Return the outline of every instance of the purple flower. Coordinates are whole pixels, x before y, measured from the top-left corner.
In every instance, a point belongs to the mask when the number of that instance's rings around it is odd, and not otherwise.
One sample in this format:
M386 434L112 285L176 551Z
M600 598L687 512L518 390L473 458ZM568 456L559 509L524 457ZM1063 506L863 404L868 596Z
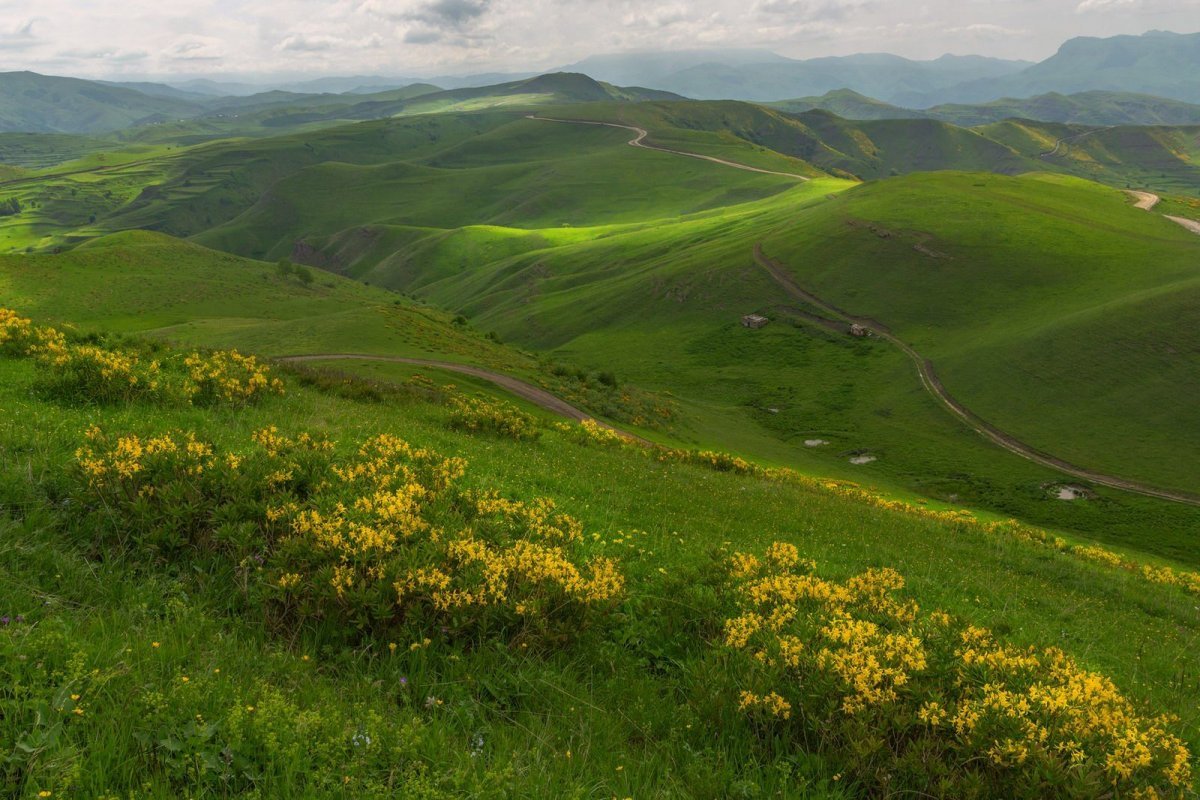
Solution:
M407 678L403 676L399 677L399 682L402 687L406 687L408 682Z
M4 625L8 625L10 622L10 617L6 616L2 616L1 618L0 616L0 624Z

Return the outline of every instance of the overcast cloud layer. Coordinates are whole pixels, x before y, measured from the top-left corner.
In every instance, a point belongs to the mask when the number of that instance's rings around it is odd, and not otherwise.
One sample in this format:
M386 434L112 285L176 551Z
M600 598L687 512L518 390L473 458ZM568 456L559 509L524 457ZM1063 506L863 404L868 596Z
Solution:
M23 69L88 77L136 77L178 75L295 75L352 74L424 75L492 70L532 71L566 64L596 53L717 47L764 47L797 58L865 52L890 52L914 58L932 58L947 52L1039 60L1052 54L1063 40L1079 35L1106 36L1157 29L1191 33L1200 27L1200 0L702 0L655 2L628 0L156 0L0 0L0 71Z

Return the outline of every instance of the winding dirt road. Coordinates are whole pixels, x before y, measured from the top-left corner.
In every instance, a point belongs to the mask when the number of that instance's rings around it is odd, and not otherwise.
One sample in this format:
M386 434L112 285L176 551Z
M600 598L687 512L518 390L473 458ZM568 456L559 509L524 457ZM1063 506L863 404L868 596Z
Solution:
M1142 210L1150 211L1161 202L1161 198L1157 195L1149 192L1136 190L1124 190L1128 194L1136 199L1135 207ZM1200 221L1187 218L1169 215L1163 215L1165 219L1169 220L1181 226L1190 232L1200 235Z
M1152 210L1162 200L1158 195L1148 192L1136 190L1125 190L1127 194L1135 199L1135 208L1148 211Z
M1069 143L1096 133L1101 130L1107 130L1107 128L1092 130L1071 136L1058 139L1053 150L1048 152L1039 154L1039 157L1045 159L1061 155L1065 156L1069 154Z
M1196 234L1200 235L1200 221L1176 216L1164 215L1166 219L1170 220L1180 225L1186 229Z
M559 123L617 128L633 132L636 137L627 143L633 147L672 154L706 161L750 172L787 177L808 182L809 177L797 174L763 169L711 156L676 150L648 144L644 141L649 135L647 130L637 127L606 122L572 119L550 118L527 114L527 119Z
M981 419L949 394L938 377L932 363L909 345L898 338L885 326L872 319L853 316L800 287L783 264L766 256L760 244L754 247L754 258L790 296L814 306L843 322L860 325L876 336L889 342L909 356L916 366L921 381L926 391L955 416L986 439L1025 459L1093 483L1143 495L1194 506L1200 506L1200 496L1171 491L1081 468L1030 446Z
M592 420L632 441L649 444L648 440L610 425L571 405L555 395L535 385L506 374L471 365L427 359L363 354L336 353L332 354L311 354L275 357L276 362L296 363L350 360L395 363L433 368L467 375L485 380L548 411L575 421Z

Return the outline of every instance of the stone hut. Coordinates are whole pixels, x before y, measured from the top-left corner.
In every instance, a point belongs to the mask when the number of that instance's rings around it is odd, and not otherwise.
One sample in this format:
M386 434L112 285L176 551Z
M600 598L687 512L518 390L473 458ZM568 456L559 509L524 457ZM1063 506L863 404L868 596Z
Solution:
M764 327L769 323L769 319L763 316L756 314L749 314L742 317L742 323L743 327L754 329L759 329Z

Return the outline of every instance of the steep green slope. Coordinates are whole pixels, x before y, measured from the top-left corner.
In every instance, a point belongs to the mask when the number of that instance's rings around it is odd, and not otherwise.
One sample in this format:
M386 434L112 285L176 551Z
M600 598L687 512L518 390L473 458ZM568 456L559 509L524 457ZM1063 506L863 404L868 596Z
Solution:
M84 134L108 132L133 125L196 115L200 109L192 103L163 97L154 97L129 89L79 79L45 76L30 72L0 73L0 131Z
M940 119L964 126L974 126L1014 118L1064 123L1102 126L1123 125L1194 125L1200 123L1200 106L1189 103L1136 93L1090 91L1067 95L1052 93L1019 100L1008 98L977 105L947 104L933 107L926 112Z
M129 232L100 239L62 255L0 255L0 304L20 308L43 319L72 321L86 331L100 330L153 336L190 344L244 348L265 354L296 354L308 352L356 352L435 356L519 370L530 368L532 361L452 323L450 315L400 299L397 295L324 274L311 284L278 273L274 265L247 260L153 233Z
M180 796L187 793L451 797L466 795L726 797L755 792L843 800L961 778L962 795L1087 798L1110 783L1108 747L1141 715L1174 714L1162 725L1194 750L1200 739L1195 713L1195 588L1153 580L1119 554L1039 543L1037 530L987 526L936 509L888 504L845 486L705 467L548 428L534 442L454 429L450 409L431 396L372 403L315 391L288 377L284 394L243 408L67 402L43 389L48 367L5 355L0 364L0 439L2 635L0 667L23 702L8 699L0 736L17 744L2 776L11 794ZM866 601L834 604L873 638L806 635L803 649L887 660L895 620L917 615L928 666L907 659L896 700L853 714L841 710L855 683L833 671L811 668L775 681L730 636L745 598L737 585L768 569L735 552L789 564L790 546L816 566L797 566L780 584L797 587L798 618L829 611L806 595L831 591ZM623 579L618 597L582 611L569 599L547 608L553 583L505 582L508 595L484 606L421 610L370 576L443 554L418 522L451 520L438 534L501 547L526 534L523 517L455 519L494 498L541 523L540 548L610 560ZM990 730L981 745L955 744L951 725L932 733L915 716L932 688L944 707L982 676L1036 698L1060 685L1093 687L1070 707L1108 724L1083 742L1084 766L1060 767L1067 754L1037 754L1054 772L989 761ZM406 480L385 497L411 494L430 452L462 459L431 502L406 507L407 536L366 548L340 567L363 570L349 587L321 564L326 541L274 519L331 492L355 489L355 479L319 466L361 463L359 443L383 433L398 452ZM152 461L183 429L197 436L203 481ZM771 688L797 703L788 721L746 713L743 692ZM126 434L120 465L154 465L115 480L80 461ZM975 662L965 686L954 681L964 641L1001 664L1020 659L1019 676ZM555 538L550 510L578 519L580 535ZM471 581L472 570L448 556L436 563L455 584ZM1174 752L1151 769L1138 762L1138 779L1163 785ZM303 434L333 444L300 449L279 439ZM156 523L175 514L191 523L166 537ZM1196 578L1161 561L1148 575ZM1185 788L1192 755L1185 748L1176 769ZM874 744L868 762L849 743ZM190 503L171 502L183 485ZM878 764L897 765L881 779Z
M1117 186L1134 187L1150 187L1159 191L1176 191L1193 195L1200 194L1200 127L1162 127L1124 126L1108 128L1015 121L1009 121L981 127L977 130L988 137L1006 144L1027 157L1037 157L1045 168L1078 175Z
M724 166L625 146L631 134L612 128L561 125L534 120L519 119L441 150L417 163L402 162L366 167L330 163L308 168L278 182L254 206L225 225L200 233L197 240L214 247L258 257L275 258L291 254L309 237L327 237L348 229L377 225L451 229L474 224L538 227L647 222L769 196L794 185L796 179L736 171Z
M1090 91L1067 95L1054 92L1023 99L1007 98L976 104L942 104L921 110L904 108L883 102L843 88L821 96L774 102L767 105L791 113L822 110L853 120L902 119L935 119L961 126L970 127L1012 119L1104 126L1121 125L1192 125L1200 123L1200 106L1150 95L1122 92Z
M1142 292L1171 297L1195 277L1196 240L1176 225L1134 209L1120 192L1070 179L941 173L869 184L827 199L843 188L820 180L765 201L652 228L577 230L572 235L473 228L446 235L413 231L387 240L398 249L361 277L421 294L517 341L561 352L584 364L612 366L637 384L678 394L698 422L686 433L696 440L841 474L863 474L1117 539L1150 539L1178 554L1190 550L1196 515L1104 491L1102 504L1054 501L1045 487L1066 480L1054 471L1030 465L981 440L924 392L910 360L883 342L853 342L838 325L811 319L816 310L789 297L750 256L757 241L792 268L800 283L846 310L884 322L931 360L951 393L994 425L1011 430L1028 444L1095 470L1194 492L1195 465L1177 447L1199 429L1187 399L1164 387L1194 382L1190 361L1179 358L1161 380L1153 378L1161 317L1150 305L1134 305L1121 327L1080 332L1074 319ZM1086 387L1107 369L1113 374L1145 376L1128 383L1119 402ZM1000 359L996 350L1026 351L1033 332L1055 342L1054 357ZM740 314L765 311L777 321L761 333L738 328ZM1175 329L1166 341L1179 352L1193 352L1191 327ZM1025 391L1027 403L1006 405L1008 392ZM1074 376L1061 366L1076 362L1094 365ZM878 459L863 467L847 463L859 453ZM1155 407L1154 419L1139 418L1138 406ZM1054 407L1037 415L1038 403Z
M920 176L863 187L816 211L790 234L767 237L766 249L792 267L801 283L836 304L885 323L936 364L948 388L982 416L1042 449L1093 465L1193 491L1200 465L1175 460L1178 446L1200 431L1193 407L1168 388L1195 382L1195 367L1184 357L1173 359L1166 353L1196 351L1188 326L1161 325L1159 302L1182 303L1194 287L1199 240L1166 220L1134 210L1120 193L1070 179L1032 176L1021 179L965 176ZM1122 376L1120 392L1096 391L1103 373ZM1029 400L1019 408L1003 400L1021 391ZM1154 420L1140 412L1154 406Z

